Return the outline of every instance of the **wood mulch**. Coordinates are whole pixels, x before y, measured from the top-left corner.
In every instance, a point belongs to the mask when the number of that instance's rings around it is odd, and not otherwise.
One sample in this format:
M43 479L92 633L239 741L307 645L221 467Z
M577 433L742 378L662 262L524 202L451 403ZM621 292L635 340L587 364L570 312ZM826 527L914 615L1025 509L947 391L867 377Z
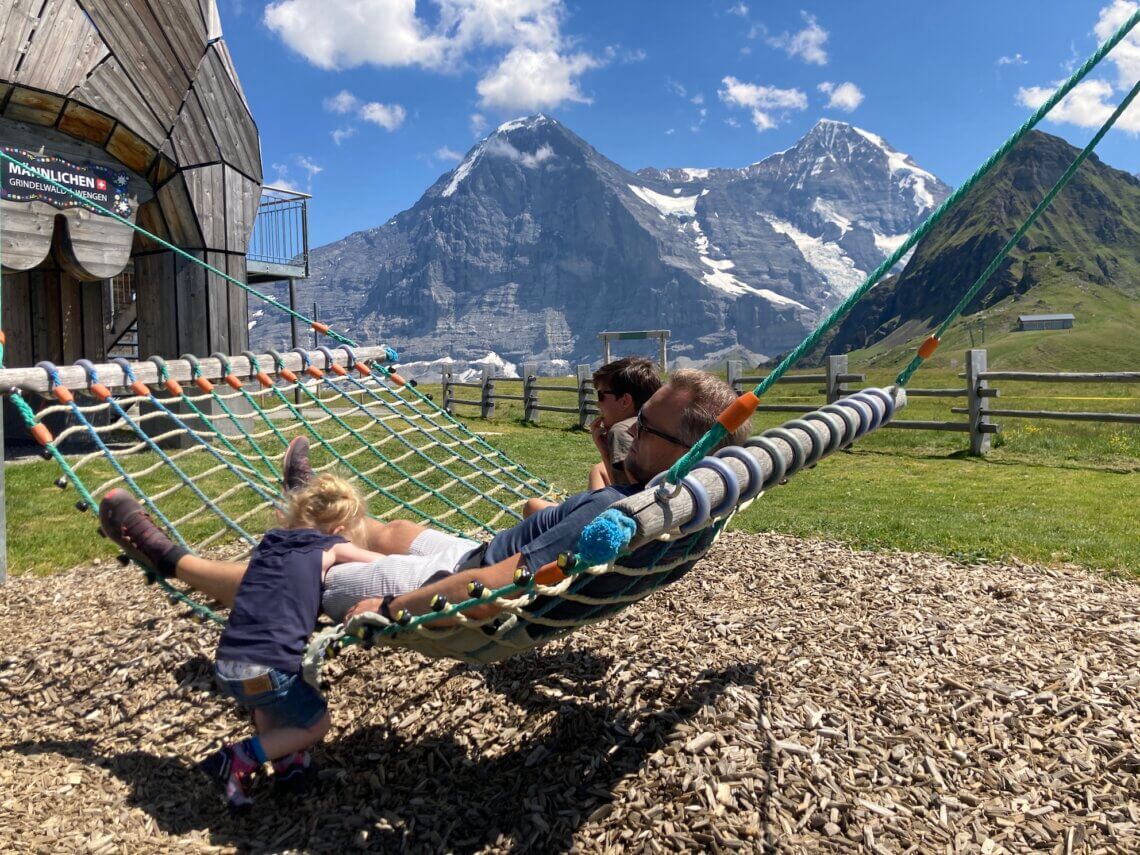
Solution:
M16 577L0 590L0 850L26 852L271 851L638 851L1107 852L1140 851L1140 586L1071 568L962 564L932 555L858 552L834 543L730 532L691 575L624 616L490 668L426 660L411 652L352 650L333 664L333 732L317 752L322 782L309 796L280 798L261 780L252 815L233 819L193 762L218 744L249 733L246 718L212 689L210 665L217 631L187 621L133 571L105 565L44 578Z

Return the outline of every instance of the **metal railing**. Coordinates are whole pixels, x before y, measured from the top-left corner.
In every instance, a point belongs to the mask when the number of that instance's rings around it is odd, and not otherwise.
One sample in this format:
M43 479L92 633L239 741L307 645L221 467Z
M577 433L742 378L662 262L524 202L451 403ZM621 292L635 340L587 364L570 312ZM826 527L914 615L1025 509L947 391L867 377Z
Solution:
M262 188L261 199L247 253L247 261L301 268L305 271L299 274L299 278L308 277L308 236L307 205L311 195L297 191L267 185Z

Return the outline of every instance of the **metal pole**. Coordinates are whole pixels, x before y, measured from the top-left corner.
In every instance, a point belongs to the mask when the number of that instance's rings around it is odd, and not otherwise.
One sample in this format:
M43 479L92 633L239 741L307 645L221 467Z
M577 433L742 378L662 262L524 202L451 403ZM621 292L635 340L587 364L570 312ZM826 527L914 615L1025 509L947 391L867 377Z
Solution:
M292 311L296 311L296 287L294 277L288 278L289 307ZM290 318L291 330L291 347L294 349L299 346L298 337L297 318L291 314Z
M319 309L318 304L314 301L311 318L315 321L319 320ZM319 346L318 335L319 335L314 329L313 334L313 349L315 349Z

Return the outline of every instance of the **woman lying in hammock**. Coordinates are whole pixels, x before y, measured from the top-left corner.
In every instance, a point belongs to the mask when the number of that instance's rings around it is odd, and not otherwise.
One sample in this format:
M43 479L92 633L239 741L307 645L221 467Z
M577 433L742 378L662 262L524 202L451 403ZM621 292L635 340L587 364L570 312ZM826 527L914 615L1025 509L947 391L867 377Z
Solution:
M337 623L358 612L371 611L389 617L402 609L413 615L428 612L433 596L442 595L452 603L466 598L469 583L477 581L490 590L510 583L520 566L535 572L564 552L573 551L583 528L616 501L640 491L651 478L672 466L713 424L720 413L737 399L730 385L702 371L679 370L641 407L624 467L634 484L612 486L571 496L560 505L530 500L524 521L499 533L486 544L432 530L402 519L385 523L366 519L365 547L386 557L373 562L338 564L327 572L321 608ZM174 544L125 490L115 490L102 501L99 515L105 532L129 557L167 578L174 577L224 605L231 606L247 565L201 558ZM304 485L312 478L306 439L299 437L292 441L283 459L283 476L287 492ZM750 435L747 421L721 445L739 444ZM465 612L474 618L490 616L496 608L492 604Z

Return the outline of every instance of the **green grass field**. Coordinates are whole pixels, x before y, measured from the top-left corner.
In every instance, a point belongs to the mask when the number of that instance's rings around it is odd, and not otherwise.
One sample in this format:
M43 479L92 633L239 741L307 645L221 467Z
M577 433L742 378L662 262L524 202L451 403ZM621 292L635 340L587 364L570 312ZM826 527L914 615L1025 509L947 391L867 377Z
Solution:
M1140 426L996 419L1004 427L991 454L984 459L968 457L966 434L885 429L770 492L736 519L736 528L839 540L857 547L927 551L970 560L1019 560L1048 563L1068 562L1125 575L1140 574ZM114 547L95 535L95 517L74 511L75 493L54 488L55 464L35 459L6 466L10 572L48 573L115 556ZM520 402L500 402L494 420L463 417L468 426L540 477L567 492L582 489L595 453L587 432L578 430L573 415L542 413L540 425L522 424ZM1043 384L1002 384L1001 407L1140 412L1140 386L1047 386ZM948 410L962 399L913 398L902 418L960 420ZM772 403L819 403L812 385L776 385L767 400ZM917 388L947 388L962 385L954 370L922 372L910 384ZM542 403L569 406L577 401L572 388L565 393L543 393ZM781 423L785 414L760 413L757 428ZM889 383L891 373L875 370L868 381ZM498 391L516 395L519 383L504 382ZM421 387L439 401L439 387ZM268 525L268 520L253 519L249 525Z

